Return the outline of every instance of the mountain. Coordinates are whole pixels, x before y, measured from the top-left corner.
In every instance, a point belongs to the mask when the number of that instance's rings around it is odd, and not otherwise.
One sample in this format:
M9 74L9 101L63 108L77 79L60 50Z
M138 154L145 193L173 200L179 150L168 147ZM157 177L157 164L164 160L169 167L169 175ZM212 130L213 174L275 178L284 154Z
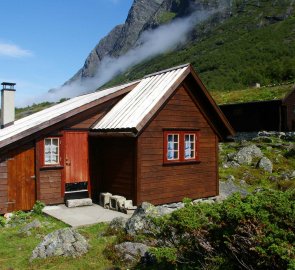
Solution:
M127 64L125 59L124 65L114 70L112 76L101 83L113 79L106 85L111 85L139 78L148 73L187 62L192 63L209 89L222 90L241 89L258 82L264 85L294 80L295 76L295 0L289 0L153 0L135 0L130 10L125 23L117 26L104 38L97 45L88 56L83 67L65 84L69 85L74 82L82 82L87 79L100 76L103 70L109 70L109 58L116 67L116 59L129 58L130 51L136 54L145 41L142 37L147 33L156 33L157 29L164 29L173 23L177 26L186 20L187 31L179 36L179 41L162 51L159 44L159 52L154 52ZM179 33L176 28L164 38L168 39ZM194 20L187 20L191 16L194 15ZM160 36L150 34L155 39Z

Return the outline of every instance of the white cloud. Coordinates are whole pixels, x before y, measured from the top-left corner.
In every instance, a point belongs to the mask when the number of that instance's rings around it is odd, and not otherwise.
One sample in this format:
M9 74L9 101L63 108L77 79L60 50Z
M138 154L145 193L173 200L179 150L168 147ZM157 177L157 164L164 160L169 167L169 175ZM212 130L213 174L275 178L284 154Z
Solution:
M14 44L4 43L0 43L0 56L5 56L19 58L24 57L28 57L33 55L33 53L31 51L23 49L18 46Z

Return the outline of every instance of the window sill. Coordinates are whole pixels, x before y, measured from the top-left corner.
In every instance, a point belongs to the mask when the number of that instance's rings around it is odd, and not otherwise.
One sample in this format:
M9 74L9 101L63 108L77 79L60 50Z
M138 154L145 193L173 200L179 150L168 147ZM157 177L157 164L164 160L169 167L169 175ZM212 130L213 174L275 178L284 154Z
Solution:
M41 167L40 168L41 172L43 170L49 170L62 169L65 167L61 165L44 165Z
M176 166L185 165L198 164L202 162L198 160L192 160L190 161L181 161L169 162L165 162L164 161L163 166Z

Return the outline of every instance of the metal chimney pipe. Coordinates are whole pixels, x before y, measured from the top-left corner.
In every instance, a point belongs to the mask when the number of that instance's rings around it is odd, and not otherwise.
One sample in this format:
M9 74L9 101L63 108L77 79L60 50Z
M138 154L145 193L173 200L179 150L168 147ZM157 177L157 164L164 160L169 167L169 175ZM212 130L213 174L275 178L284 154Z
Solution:
M4 128L8 126L13 124L15 120L15 91L14 87L16 84L14 83L4 82L0 84L2 85L1 95L1 128Z

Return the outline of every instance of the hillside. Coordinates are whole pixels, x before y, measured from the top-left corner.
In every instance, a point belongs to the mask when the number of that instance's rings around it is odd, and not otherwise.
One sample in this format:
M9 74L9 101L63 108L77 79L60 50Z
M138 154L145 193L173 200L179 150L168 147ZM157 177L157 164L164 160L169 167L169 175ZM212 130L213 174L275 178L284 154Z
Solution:
M119 76L112 80L108 85L112 85L124 81L134 80L146 74L182 63L188 62L192 63L207 87L212 90L224 90L241 89L246 88L258 82L264 85L286 81L294 81L295 75L295 28L294 5L294 1L246 1L234 1L231 10L231 16L221 22L215 21L217 14L194 29L191 40L183 47L177 50L166 53L137 65Z

